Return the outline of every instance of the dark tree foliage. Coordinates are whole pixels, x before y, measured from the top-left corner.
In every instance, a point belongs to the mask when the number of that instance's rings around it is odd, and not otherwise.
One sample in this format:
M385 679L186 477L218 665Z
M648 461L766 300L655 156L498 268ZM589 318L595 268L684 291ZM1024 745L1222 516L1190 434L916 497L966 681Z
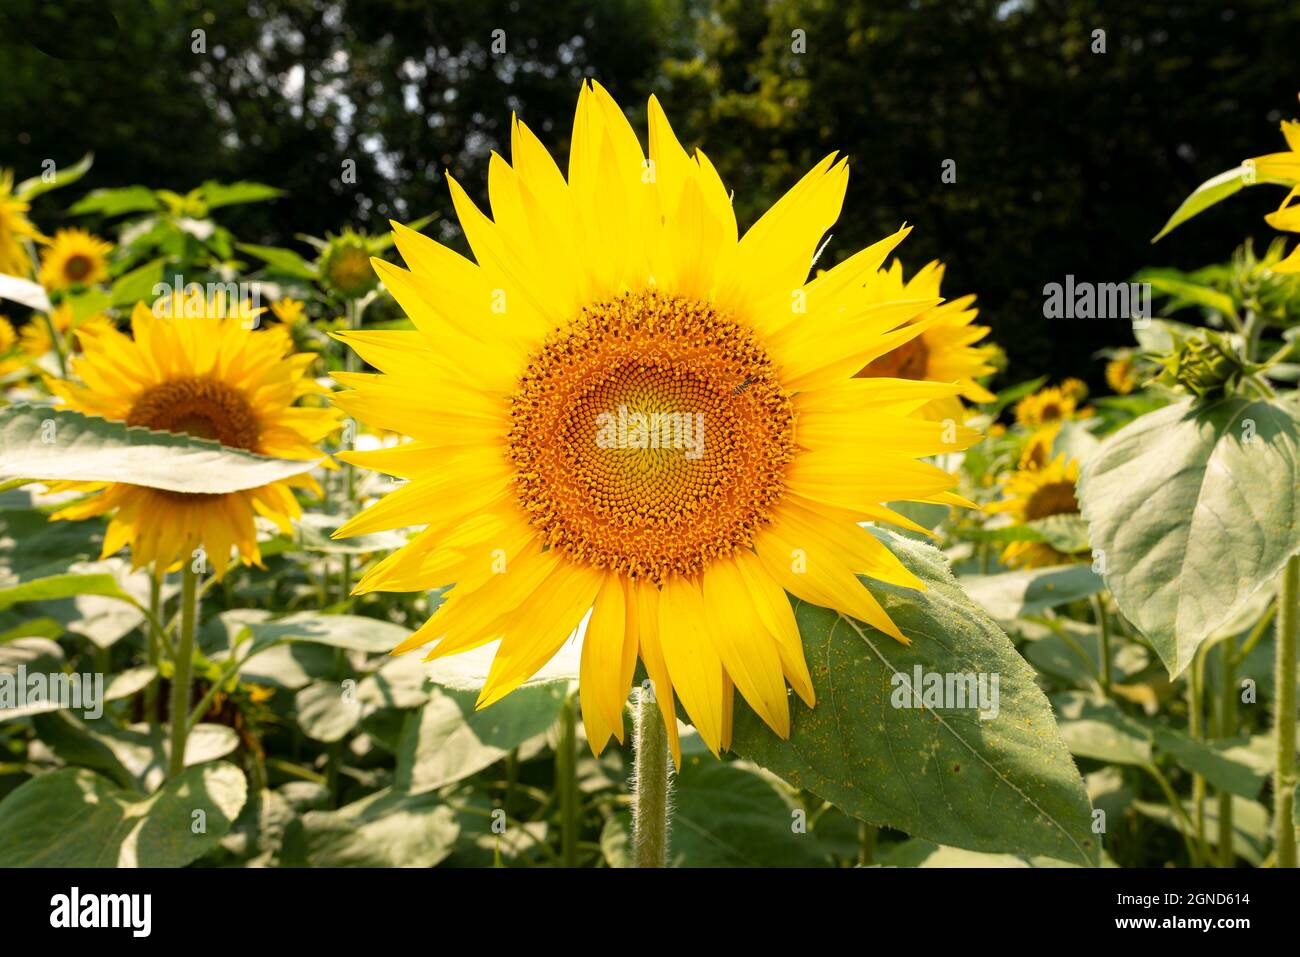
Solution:
M947 293L975 292L1014 364L1013 376L1084 374L1091 350L1129 338L1121 321L1043 319L1043 286L1072 274L1079 280L1122 281L1147 263L1192 267L1225 258L1243 235L1269 235L1259 216L1280 198L1263 188L1212 211L1153 248L1147 242L1186 193L1212 174L1280 146L1276 120L1299 113L1300 7L1277 0L787 0L549 0L545 3L426 0L8 0L0 14L0 165L31 176L46 157L66 165L93 148L97 159L85 187L138 183L184 191L207 179L266 181L289 192L277 203L232 209L223 220L250 241L292 244L295 232L319 234L349 223L377 232L388 218L443 213L436 230L458 241L441 172L446 167L482 199L489 150L508 150L510 110L516 110L549 142L564 149L579 77L596 76L639 116L648 92L659 92L687 145L703 144L735 192L744 224L831 148L849 154L853 168L846 208L824 262L833 261L907 220L917 228L902 250L910 270L935 256L950 262ZM956 183L941 180L944 160L956 162ZM1105 30L1105 53L1093 52L1095 30ZM355 185L340 175L349 160L356 164ZM203 30L207 52L195 53L195 30Z

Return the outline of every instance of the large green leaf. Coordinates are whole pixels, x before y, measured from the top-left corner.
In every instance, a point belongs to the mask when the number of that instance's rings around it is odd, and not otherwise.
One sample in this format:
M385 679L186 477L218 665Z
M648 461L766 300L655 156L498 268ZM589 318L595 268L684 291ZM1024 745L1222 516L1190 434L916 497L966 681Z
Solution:
M454 849L460 830L456 813L434 792L411 795L387 788L335 811L310 811L302 816L302 854L311 865L320 867L432 867L446 858Z
M475 692L434 689L425 705L408 719L399 748L395 778L395 787L413 793L436 789L463 779L491 765L528 739L546 732L556 720L567 689L559 683L521 688L488 708L475 710Z
M1172 676L1181 674L1202 642L1213 635L1263 584L1272 580L1290 555L1300 549L1300 526L1297 522L1298 443L1300 427L1293 410L1283 404L1226 397L1208 404L1181 402L1143 416L1109 437L1080 472L1079 497L1094 547L1104 559L1103 575L1121 610L1151 641Z
M873 592L912 644L905 646L875 630L829 610L798 602L795 610L818 700L813 710L794 702L790 739L782 741L738 700L732 748L798 787L804 787L864 821L900 829L916 837L969 849L1044 856L1083 864L1097 863L1100 849L1090 827L1090 807L1084 785L1055 726L1050 706L1035 682L1034 672L1017 654L1008 637L961 591L939 552L927 545L881 534L902 561L929 586L925 593L872 583ZM895 707L894 702L907 703L915 667L927 674L998 676L997 715L985 721L975 709Z
M320 460L294 461L264 456L224 446L214 441L111 422L65 409L15 404L0 410L0 479L31 478L46 480L119 482L193 494L222 494L258 487L308 471Z
M246 800L247 786L242 771L225 762L191 768L150 797L119 788L90 770L68 768L41 775L21 784L0 803L0 867L182 867L213 849L230 828Z
M162 785L169 764L170 742L167 730L158 725L138 723L121 729L106 720L84 721L69 710L35 717L34 726L40 738L57 755L68 763L96 769L114 779L117 783L148 793ZM231 727L210 723L199 723L187 737L184 762L187 767L205 764L226 757L239 746L239 737Z

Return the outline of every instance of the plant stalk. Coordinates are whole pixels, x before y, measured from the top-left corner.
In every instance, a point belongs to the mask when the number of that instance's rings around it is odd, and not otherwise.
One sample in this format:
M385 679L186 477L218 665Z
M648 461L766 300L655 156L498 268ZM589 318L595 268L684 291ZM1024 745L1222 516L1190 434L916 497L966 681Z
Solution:
M1236 686L1236 638L1224 641L1221 647L1221 678L1216 735L1220 740L1234 737L1237 729ZM1220 788L1218 798L1218 866L1230 868L1235 866L1233 806L1233 795Z
M557 785L559 790L561 821L561 854L563 866L569 868L578 867L578 846L579 812L577 770L576 701L571 693L566 699L561 711L561 731L556 758Z
M633 801L633 866L640 868L664 868L667 854L669 770L666 730L653 695L644 685L638 692L633 743L634 758Z
M1274 782L1274 818L1277 867L1293 868L1297 867L1296 828L1293 818L1295 790L1297 781L1296 762L1297 603L1300 599L1300 555L1293 555L1284 566L1278 597L1278 621L1276 635L1275 681L1275 734L1276 756Z
M1104 595L1093 595L1092 600L1099 636L1100 683L1103 694L1107 697L1111 697L1112 675L1112 663L1110 622L1106 607Z
M175 778L184 770L186 745L189 728L189 703L191 695L192 669L198 606L197 576L191 562L185 562L182 574L181 609L179 638L172 679L169 717L171 732L171 747L168 778Z

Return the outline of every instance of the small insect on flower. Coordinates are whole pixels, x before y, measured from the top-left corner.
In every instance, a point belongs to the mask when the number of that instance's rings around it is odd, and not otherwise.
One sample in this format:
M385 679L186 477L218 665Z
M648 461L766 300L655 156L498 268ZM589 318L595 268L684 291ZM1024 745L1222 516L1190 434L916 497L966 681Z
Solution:
M64 290L79 286L90 286L108 279L108 256L113 246L84 230L74 228L56 231L49 245L43 253L38 279L46 289L52 291Z
M133 337L127 337L108 323L77 327L83 354L70 363L76 381L50 379L50 389L76 411L136 426L216 440L227 446L281 458L302 460L320 458L315 445L338 426L336 410L295 405L301 397L325 391L307 374L316 354L292 354L286 326L254 331L249 310L212 301L197 309L194 303L163 305L161 316L138 303L131 318ZM104 557L129 546L135 567L153 564L157 574L176 567L202 545L217 575L224 574L234 548L244 564L261 564L253 516L264 515L288 534L301 511L292 489L299 487L317 491L314 480L304 474L248 490L223 494L184 493L118 483L63 483L58 487L92 493L87 499L53 515L59 520L111 514L103 548Z
M396 652L432 645L431 659L500 641L478 706L497 701L537 673L586 618L580 670L581 711L594 752L623 735L623 713L638 656L651 679L675 757L679 758L675 695L712 752L729 746L735 687L777 735L791 730L786 683L811 707L815 694L787 593L863 620L900 641L908 641L857 575L909 588L925 587L859 520L909 521L881 504L901 500L969 504L952 492L957 480L921 458L970 446L979 434L925 419L918 409L961 392L961 385L891 377L854 378L854 373L924 332L939 320L910 321L938 299L875 299L863 288L906 234L905 228L808 282L815 251L842 208L848 163L830 154L741 237L727 191L705 153L684 151L655 98L649 101L649 157L612 96L594 82L580 91L566 178L525 123L512 122L510 163L494 153L489 168L490 220L448 174L453 203L477 263L396 224L396 243L408 270L375 259L375 268L417 329L339 333L379 374L341 374L336 404L359 420L412 437L408 445L344 455L355 464L411 480L339 528L339 537L415 525L425 529L363 576L356 591L414 591L455 583L443 605Z
M925 327L920 334L873 361L857 375L864 377L890 377L959 384L959 394L934 400L923 407L922 414L931 419L959 422L964 419L963 398L972 402L992 402L996 397L975 380L996 370L988 361L996 351L994 347L974 345L988 335L989 327L972 324L978 313L973 307L975 295L967 295L923 310L907 321ZM945 267L937 261L930 263L905 282L901 263L896 259L889 269L881 271L869 285L869 295L881 301L916 299L938 300Z

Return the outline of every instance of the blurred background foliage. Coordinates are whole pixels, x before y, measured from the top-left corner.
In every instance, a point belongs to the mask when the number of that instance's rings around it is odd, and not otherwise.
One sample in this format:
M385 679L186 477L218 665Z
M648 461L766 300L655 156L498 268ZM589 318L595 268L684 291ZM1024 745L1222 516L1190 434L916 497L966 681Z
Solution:
M1129 340L1127 322L1092 320L1060 329L1042 317L1042 286L1064 280L1121 281L1148 265L1188 269L1226 258L1242 236L1260 234L1273 197L1249 195L1196 220L1154 249L1148 245L1166 213L1204 179L1256 152L1262 126L1278 122L1295 96L1300 7L1277 0L1003 0L550 0L544 3L411 0L7 0L0 14L0 166L32 175L46 158L70 166L88 149L97 154L84 189L142 183L184 193L207 180L271 182L285 191L278 201L234 207L222 221L248 242L298 247L296 234L321 235L343 223L381 233L387 218L439 217L427 230L459 244L441 171L447 167L482 199L490 150L508 153L509 109L517 111L563 156L579 77L595 76L636 114L652 91L660 96L687 147L703 144L731 187L745 224L832 147L851 155L855 174L827 256L831 263L907 221L918 227L902 251L912 269L937 256L949 263L947 294L973 291L1013 366L1100 381L1101 365L1085 361L1098 348ZM956 162L956 183L942 182L943 162ZM504 30L505 54L491 52L495 30ZM1105 31L1106 53L1092 52L1097 29ZM195 30L204 30L205 53L195 53ZM355 184L341 175L348 160L355 162ZM801 30L805 52L791 50Z

